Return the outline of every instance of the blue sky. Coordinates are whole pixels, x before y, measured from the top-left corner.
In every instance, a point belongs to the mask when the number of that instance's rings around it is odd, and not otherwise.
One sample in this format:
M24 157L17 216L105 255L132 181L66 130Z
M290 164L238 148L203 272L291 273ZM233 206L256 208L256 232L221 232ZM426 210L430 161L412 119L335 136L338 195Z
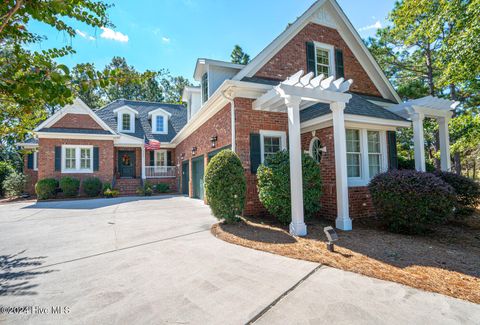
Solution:
M182 75L191 79L197 57L203 57L229 61L232 48L237 43L252 57L256 55L312 4L314 0L244 0L235 2L227 0L120 0L108 11L115 28L111 29L94 29L79 23L72 25L78 30L75 39L39 23L32 23L30 27L37 33L47 36L48 40L34 46L33 49L44 49L55 46L71 45L78 53L61 59L62 63L72 66L78 63L93 62L97 68L102 68L115 56L122 56L139 71L150 70L168 69L172 75ZM394 4L394 0L337 0L355 27L363 38L374 35L377 26L385 26L385 19Z

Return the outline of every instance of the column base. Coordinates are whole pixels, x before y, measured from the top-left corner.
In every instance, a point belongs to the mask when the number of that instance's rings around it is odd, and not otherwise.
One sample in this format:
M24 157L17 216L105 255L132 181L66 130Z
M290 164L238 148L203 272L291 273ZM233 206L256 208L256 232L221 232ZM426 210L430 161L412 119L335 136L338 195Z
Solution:
M336 220L336 228L346 231L348 231L352 230L352 220L349 218L344 218L338 217Z
M291 222L289 227L289 231L291 235L296 236L305 236L307 235L307 231L306 224L302 222L303 223L299 223L293 224L295 223Z

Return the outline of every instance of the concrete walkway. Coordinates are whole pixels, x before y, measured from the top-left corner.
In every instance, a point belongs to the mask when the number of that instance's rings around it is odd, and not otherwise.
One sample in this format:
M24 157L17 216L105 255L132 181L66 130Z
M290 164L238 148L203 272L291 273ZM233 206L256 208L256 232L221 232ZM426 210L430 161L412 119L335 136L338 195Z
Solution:
M134 324L241 324L254 320L259 323L277 324L298 323L405 323L441 324L456 323L475 324L480 318L480 309L478 305L405 287L397 284L371 279L366 277L228 244L213 237L208 229L215 220L202 202L181 197L166 196L159 198L124 198L0 205L0 306L9 307L30 306L23 314L8 314L5 309L0 310L0 323L15 324L27 323ZM60 306L61 313L53 314L52 307Z

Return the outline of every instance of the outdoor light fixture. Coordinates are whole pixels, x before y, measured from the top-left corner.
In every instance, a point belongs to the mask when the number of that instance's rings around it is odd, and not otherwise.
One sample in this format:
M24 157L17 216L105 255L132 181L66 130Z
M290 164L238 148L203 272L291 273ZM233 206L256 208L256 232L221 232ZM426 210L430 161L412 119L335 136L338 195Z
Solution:
M216 147L217 138L216 134L214 137L213 135L210 139L211 143L211 147L214 148Z
M182 161L183 161L185 157L185 153L181 153L180 158Z
M326 235L328 240L327 245L327 249L331 252L335 251L334 250L334 244L333 242L338 240L338 236L335 230L330 226L326 227L324 227L324 231Z
M197 149L196 145L195 147L192 147L192 155L195 156Z

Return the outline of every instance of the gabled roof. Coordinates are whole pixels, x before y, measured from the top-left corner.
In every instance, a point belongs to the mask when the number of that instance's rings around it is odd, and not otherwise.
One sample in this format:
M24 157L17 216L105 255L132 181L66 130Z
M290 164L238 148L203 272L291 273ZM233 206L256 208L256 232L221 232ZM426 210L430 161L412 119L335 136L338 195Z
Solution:
M210 65L220 67L233 69L240 70L245 67L245 65L229 62L217 60L202 58L198 58L197 61L194 72L194 80L200 81L203 74L204 74L206 65Z
M136 101L120 99L113 102L105 106L101 109L95 112L109 127L116 130L117 128L117 115L113 112L118 108L126 106L138 112L138 115L135 120L135 133L128 133L127 135L142 139L146 138L147 140L154 139L163 142L170 142L183 127L187 121L187 109L182 105L160 103L156 102ZM159 109L161 109L171 115L168 120L168 134L153 134L150 121L149 120L149 113Z
M334 22L336 28L343 39L354 53L356 57L384 98L401 102L400 98L387 78L363 42L360 36L335 0L318 0L283 32L266 47L247 65L232 79L237 80L242 80L246 77L252 78L258 70L262 67L279 51L299 32L310 22L321 24L331 27ZM315 15L317 16L314 20Z
M38 125L34 130L36 132L49 132L45 130L47 130L67 114L84 114L88 115L101 127L109 134L116 134L116 132L93 112L80 98L75 98L72 104L63 107L50 117L46 120ZM86 133L93 133L94 131L90 130Z

